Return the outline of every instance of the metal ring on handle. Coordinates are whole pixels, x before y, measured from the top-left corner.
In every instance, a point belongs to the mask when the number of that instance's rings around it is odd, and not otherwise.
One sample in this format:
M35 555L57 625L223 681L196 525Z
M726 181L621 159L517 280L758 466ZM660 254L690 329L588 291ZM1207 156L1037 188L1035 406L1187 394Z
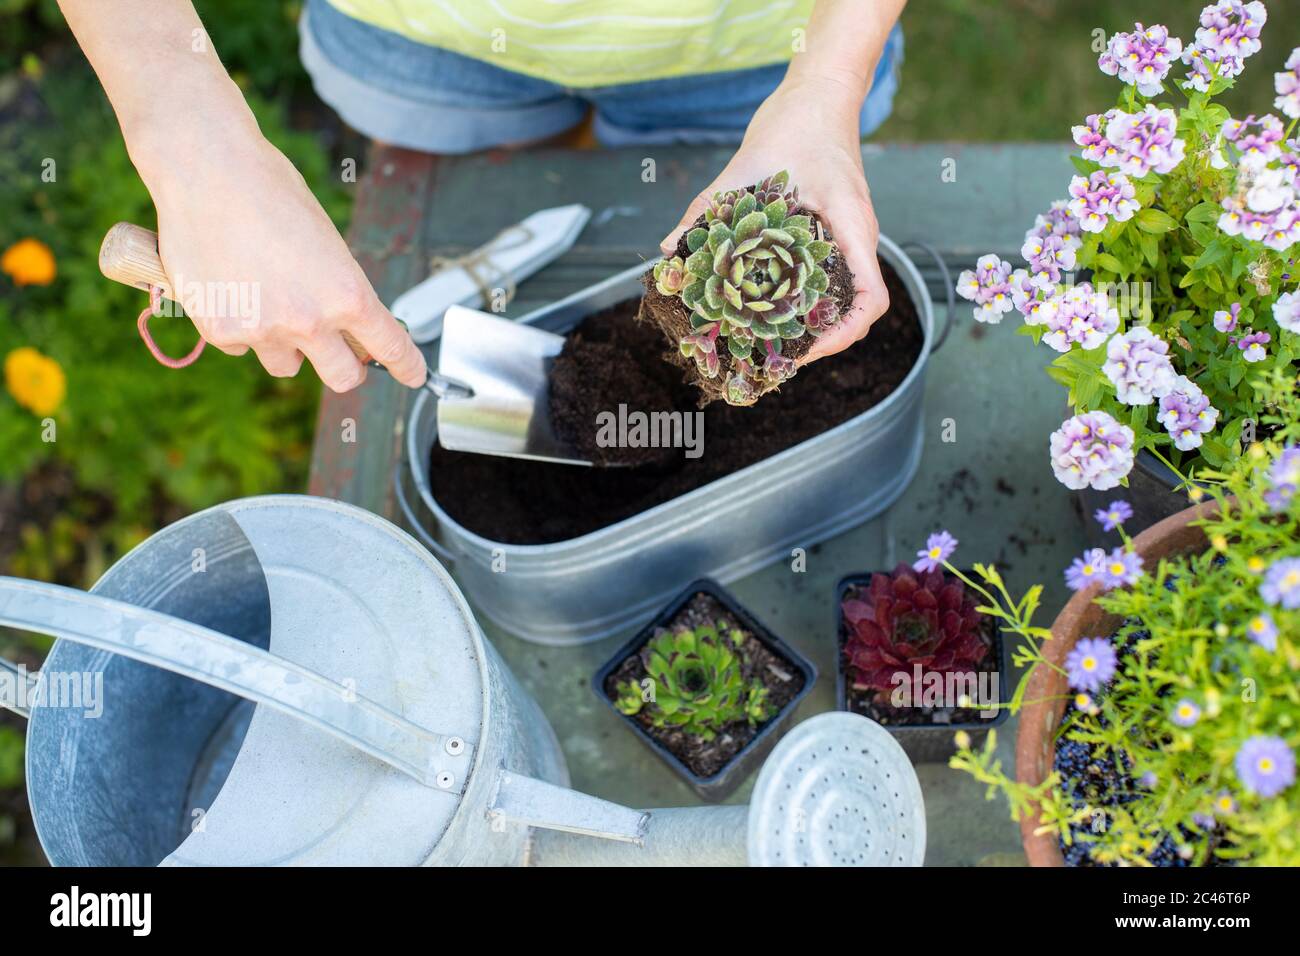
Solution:
M154 611L71 588L0 576L0 624L43 633L110 652L175 673L268 706L311 725L405 773L426 786L455 793L463 792L474 749L468 742L453 756L445 747L449 736L429 731L313 671L218 632Z
M930 354L937 352L946 341L952 329L956 314L956 304L955 287L952 281L951 273L938 250L928 243L918 240L910 240L899 244L901 248L915 247L927 253L935 262L942 276L947 304L947 311L945 324L943 330L932 344L930 350Z

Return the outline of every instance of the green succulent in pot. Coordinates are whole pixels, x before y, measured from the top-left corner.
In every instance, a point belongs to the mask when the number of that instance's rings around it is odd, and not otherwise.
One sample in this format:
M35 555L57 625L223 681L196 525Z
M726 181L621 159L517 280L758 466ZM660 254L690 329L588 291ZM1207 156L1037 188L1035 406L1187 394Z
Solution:
M661 295L678 298L690 313L690 329L677 343L682 355L692 360L703 379L716 379L724 373L723 350L727 356L724 398L731 405L747 405L794 375L797 368L789 343L824 332L839 320L839 305L827 295L830 281L823 265L836 247L821 234L821 228L799 204L796 188L787 190L788 176L783 171L747 189L716 192L704 214L702 223L686 235L686 254L659 261L654 270L654 286Z
M754 726L768 719L773 711L766 688L758 681L744 678L739 650L745 640L745 633L720 620L716 625L703 625L692 630L662 631L647 644L642 655L648 677L641 687L629 680L617 686L616 708L629 717L647 710L655 727L673 727L706 741L714 738L718 731L729 724L745 721Z

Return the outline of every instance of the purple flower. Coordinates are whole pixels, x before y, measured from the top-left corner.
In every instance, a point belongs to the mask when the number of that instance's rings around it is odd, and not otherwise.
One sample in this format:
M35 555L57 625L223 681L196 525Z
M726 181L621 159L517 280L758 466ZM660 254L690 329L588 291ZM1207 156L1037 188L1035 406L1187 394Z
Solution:
M1133 585L1143 574L1143 559L1136 552L1116 547L1110 552L1103 566L1103 580L1107 589Z
M1261 242L1273 249L1284 251L1300 240L1300 206L1291 187L1286 184L1278 189L1251 187L1245 200L1234 194L1224 197L1220 203L1224 211L1218 219L1218 229L1228 236L1241 236L1249 240ZM1261 196L1277 196L1266 202L1282 202L1275 209L1251 208L1251 203L1262 204ZM1276 173L1281 174L1279 170L1265 170L1263 174Z
M1300 292L1285 292L1278 296L1272 307L1272 315L1277 324L1284 330L1300 334Z
M1080 638L1067 656L1065 662L1069 685L1073 688L1090 692L1095 692L1105 685L1113 676L1116 670L1117 658L1114 650L1109 641L1103 638Z
M1010 281L1013 305L1025 318L1026 324L1041 324L1044 318L1041 312L1043 307L1055 292L1055 287L1050 277L1040 272L1032 274L1023 269L1017 269L1012 275ZM1054 303L1050 310L1055 311Z
M1222 791L1215 797L1214 808L1216 814L1222 816L1226 816L1236 812L1237 808L1236 802L1232 797L1230 793L1226 791Z
M1103 580L1103 569L1106 559L1106 552L1101 548L1094 548L1085 551L1081 557L1075 559L1069 568L1064 572L1067 587L1074 591L1079 591Z
M1277 117L1266 115L1257 119L1253 114L1242 120L1227 119L1222 128L1223 137L1234 144L1238 155L1238 162L1249 169L1259 171L1281 155L1280 144L1284 137L1284 125Z
M1025 238L1035 236L1044 238L1053 235L1059 236L1077 249L1081 244L1079 223L1068 208L1068 200L1057 200L1052 202L1047 213L1036 215L1033 228L1027 232Z
M1062 273L1074 269L1076 261L1075 246L1067 242L1065 238L1053 235L1045 237L1031 236L1027 237L1021 249L1021 254L1029 264L1031 273L1035 275L1044 275L1053 283L1061 282Z
M928 537L925 548L917 552L917 560L913 566L914 570L921 572L927 572L936 570L949 559L959 542L948 532L944 530L932 534Z
M1162 90L1162 81L1182 52L1183 46L1181 39L1170 37L1167 28L1158 24L1146 29L1138 22L1133 33L1117 33L1111 37L1106 51L1099 58L1099 68L1108 75L1117 76L1122 82L1134 86L1143 96L1154 96Z
M1108 532L1114 530L1132 517L1134 513L1132 506L1125 500L1114 500L1107 508L1097 510L1094 515L1095 520L1102 525L1104 531Z
M1265 797L1272 797L1289 787L1295 780L1295 755L1282 738L1275 736L1256 735L1245 741L1237 753L1235 760L1236 772L1243 785L1249 792Z
M1265 578L1259 588L1260 595L1270 605L1279 605L1289 610L1300 610L1300 558L1280 558L1273 563L1265 573Z
M1145 789L1149 790L1153 790L1158 783L1158 775L1153 771L1145 771L1138 779L1138 784Z
M1111 306L1108 296L1104 293L1095 291L1090 283L1082 282L1051 298L1051 307L1042 309L1036 320L1049 328L1042 341L1059 352L1068 352L1077 342L1085 351L1100 347L1119 326L1119 312Z
M1118 113L1115 108L1103 114L1091 114L1086 117L1084 124L1071 127L1074 142L1082 147L1082 158L1108 166L1117 166L1118 152L1105 136L1105 130L1108 123Z
M1168 394L1173 388L1177 375L1168 355L1169 345L1152 333L1148 327L1139 325L1120 335L1113 336L1107 345L1107 361L1101 369L1115 387L1118 399L1124 404L1137 406L1151 404L1154 399Z
M1285 64L1287 72L1274 73L1275 91L1279 94L1274 102L1275 107L1285 115L1291 118L1300 118L1300 48L1296 48L1291 53Z
M1214 327L1221 333L1229 333L1235 330L1238 324L1242 305L1238 302L1231 305L1229 310L1220 310L1215 312L1213 320Z
M1263 3L1258 0L1247 2L1240 0L1221 0L1202 9L1200 17L1200 26L1195 35L1197 44L1203 48L1244 59L1252 55L1260 49L1260 32L1267 19L1267 12Z
M1185 376L1179 376L1175 381L1172 390L1160 399L1158 419L1170 435L1176 448L1185 452L1200 447L1203 441L1203 435L1213 430L1217 422L1219 411L1210 404L1209 400L1198 386Z
M1198 721L1202 711L1197 704L1189 699L1183 698L1175 705L1171 719L1176 725L1186 728L1195 725Z
M1000 322L1003 314L1011 310L1013 305L1010 281L1012 266L993 253L978 258L975 270L965 270L959 276L956 292L977 305L972 314L977 321L995 324Z
M1259 362L1267 358L1267 350L1263 347L1272 340L1270 334L1265 332L1254 332L1238 340L1237 345L1244 353L1243 358L1248 362Z
M1140 207L1135 197L1135 188L1123 173L1110 173L1100 170L1094 172L1087 178L1076 176L1072 178L1068 193L1072 198L1069 208L1078 221L1082 230L1095 233L1103 230L1111 218L1121 222L1129 220Z
M1134 461L1134 434L1131 428L1118 422L1107 413L1100 410L1077 415L1065 421L1050 437L1049 448L1052 468L1057 480L1067 487L1076 490L1088 487L1098 490L1106 490L1116 487L1132 468Z
M1269 488L1264 494L1265 501L1273 511L1278 512L1286 510L1300 488L1300 446L1289 445L1284 448L1272 465L1268 474Z
M1247 625L1247 633L1250 640L1271 652L1276 650L1277 644L1278 630L1271 616L1266 613L1261 613L1250 620Z
M1106 165L1117 165L1121 172L1130 176L1141 177L1152 171L1162 174L1170 173L1185 157L1185 144L1177 134L1178 117L1173 109L1160 110L1149 103L1141 112L1134 114L1117 112L1106 127L1106 137L1117 152Z

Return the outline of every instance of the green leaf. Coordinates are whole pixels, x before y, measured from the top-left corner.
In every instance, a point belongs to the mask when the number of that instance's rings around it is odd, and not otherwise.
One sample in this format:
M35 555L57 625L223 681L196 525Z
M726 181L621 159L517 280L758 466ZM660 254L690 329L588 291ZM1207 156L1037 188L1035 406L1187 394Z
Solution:
M709 235L708 231L702 228L694 228L687 235L687 247L689 252L693 253L697 251L706 244Z
M1178 228L1178 222L1162 210L1151 208L1144 208L1137 213L1135 218L1139 228L1145 232L1155 234L1162 234Z

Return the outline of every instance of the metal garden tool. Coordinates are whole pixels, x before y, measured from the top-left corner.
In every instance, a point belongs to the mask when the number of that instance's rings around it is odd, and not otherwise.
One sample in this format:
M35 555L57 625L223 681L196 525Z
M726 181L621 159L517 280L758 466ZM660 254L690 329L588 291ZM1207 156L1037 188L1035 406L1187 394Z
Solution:
M549 723L484 637L450 575L412 538L379 517L350 505L306 496L272 496L231 502L191 516L153 535L109 569L90 592L0 577L0 623L57 637L39 674L0 661L0 703L28 717L26 776L30 806L43 849L55 865L498 865L919 864L924 856L925 821L919 783L901 748L883 728L855 714L815 716L787 735L760 773L751 806L635 810L571 790L563 755Z
M440 444L450 450L588 466L593 464L554 433L549 412L549 376L551 365L565 343L563 336L454 304L443 316L438 372L431 371L423 387L438 397L437 417ZM158 296L181 301L172 288L159 255L157 233L129 223L117 223L106 235L99 254L100 271L109 279L150 292L155 303ZM148 309L140 316L139 331L156 359L172 367L183 367L198 358L202 342L184 360L169 359L158 350L147 329ZM342 337L363 363L382 368L354 338L345 332Z

